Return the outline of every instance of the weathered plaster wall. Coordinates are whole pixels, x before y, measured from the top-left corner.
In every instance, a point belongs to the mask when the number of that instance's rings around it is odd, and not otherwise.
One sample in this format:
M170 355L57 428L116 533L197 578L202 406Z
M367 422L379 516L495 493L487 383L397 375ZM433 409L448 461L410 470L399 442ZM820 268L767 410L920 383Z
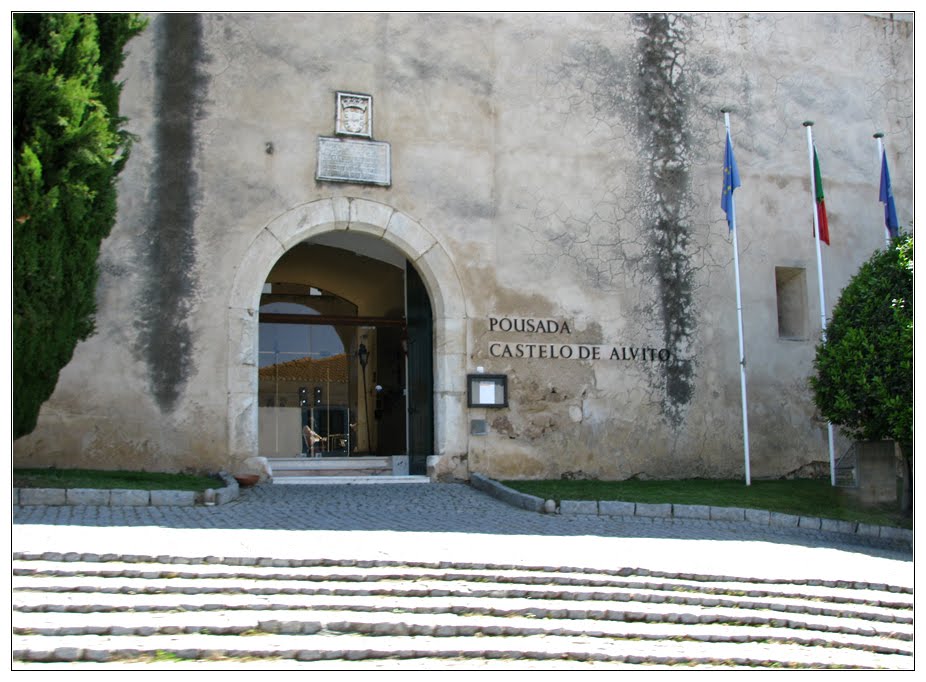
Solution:
M805 131L800 122L811 118L823 169L833 245L824 249L828 307L862 261L883 243L873 131L884 130L901 220L912 221L912 20L866 15L528 15L159 15L129 48L122 108L138 138L120 184L120 221L102 250L97 335L80 345L32 435L16 442L16 463L167 469L231 467L256 449L256 312L260 283L285 250L324 230L359 231L394 244L418 264L435 306L436 471L451 478L474 470L501 477L739 476L743 468L732 247L719 200L724 131L721 107L732 107L732 131L743 186L736 193L744 297L753 476L777 476L826 458L824 425L816 421L806 386L819 329ZM392 187L316 182L316 139L334 131L334 94L339 89L374 96L374 138L392 143ZM558 360L492 356L490 343L566 343L666 350L666 360ZM774 266L806 268L808 339L778 339ZM511 405L505 410L466 409L464 378L477 366L509 376ZM492 316L567 321L571 334L545 335L489 329ZM470 419L486 419L489 435L470 436Z
M560 368L531 376L547 392L531 391L531 408L493 418L498 431L486 439L484 465L498 476L736 475L743 470L732 247L718 202L723 143L722 107L733 107L733 133L744 186L737 193L743 275L753 474L777 475L826 458L825 427L816 420L806 387L819 328L814 245L809 233L808 164L803 119L816 119L816 146L823 156L831 221L840 220L842 234L824 254L828 307L860 263L881 243L874 131L890 129L892 159L910 165L909 91L893 103L879 95L886 80L892 93L910 84L910 24L867 16L700 16L644 18L623 15L564 25L551 16L524 23L497 39L519 44L524 53L548 55L532 63L527 76L500 84L513 104L511 134L498 137L512 140L510 170L502 180L515 220L499 219L500 243L526 246L516 264L498 277L515 294L498 301L497 314L518 315L529 297L519 277L533 268L549 302L534 314L575 319L575 340L676 347L680 363L661 372L647 366L595 364ZM775 265L807 268L809 335L804 342L778 340L774 278ZM531 360L488 361L487 370L524 374ZM851 56L843 57L847 42L821 46L820 33L852 36ZM561 186L537 188L531 169L555 176ZM530 456L537 442L554 443L549 457ZM485 354L484 327L477 327L474 349ZM542 98L546 109L527 104Z
M201 18L195 15L166 15L157 18L143 36L130 45L132 75L126 79L123 110L139 140L121 180L118 224L101 248L96 336L78 346L73 360L61 373L55 395L43 408L41 429L15 444L16 459L38 465L174 470L186 468L217 470L225 461L225 434L200 425L214 420L213 410L196 395L222 393L223 387L207 387L209 373L225 362L209 354L197 355L194 317L200 308L198 281L204 265L197 260L196 216L199 209L198 166L201 154L196 136L208 85L202 74L206 58L201 37Z

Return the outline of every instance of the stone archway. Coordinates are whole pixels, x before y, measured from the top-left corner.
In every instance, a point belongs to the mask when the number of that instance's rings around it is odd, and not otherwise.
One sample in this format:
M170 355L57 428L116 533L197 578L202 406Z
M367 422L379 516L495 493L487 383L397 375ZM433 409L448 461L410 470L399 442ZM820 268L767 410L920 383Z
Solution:
M452 261L437 239L418 222L387 205L365 199L346 197L333 197L304 204L287 211L260 230L252 241L236 272L228 306L227 403L228 454L231 465L258 454L257 366L258 310L262 286L275 263L292 247L308 239L328 232L351 231L381 238L406 255L424 281L431 299L434 322L434 387L435 453L428 463L428 473L433 478L467 478L468 431L465 427L466 326L467 314L463 290Z

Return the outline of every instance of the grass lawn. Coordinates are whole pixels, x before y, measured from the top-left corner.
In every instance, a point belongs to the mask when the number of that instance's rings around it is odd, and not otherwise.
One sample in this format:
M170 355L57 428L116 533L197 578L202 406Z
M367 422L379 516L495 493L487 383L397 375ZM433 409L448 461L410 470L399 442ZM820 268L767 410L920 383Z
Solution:
M76 488L200 491L207 489L224 487L224 483L217 477L199 475L128 471L111 471L47 468L49 469L13 469L13 486L19 488Z
M831 485L829 479L769 480L753 481L749 487L741 480L686 479L666 481L649 480L603 481L559 480L529 481L501 481L506 485L518 491L546 499L565 500L612 500L632 502L686 504L763 509L783 513L908 528L912 528L912 520L891 507L869 508L858 505Z

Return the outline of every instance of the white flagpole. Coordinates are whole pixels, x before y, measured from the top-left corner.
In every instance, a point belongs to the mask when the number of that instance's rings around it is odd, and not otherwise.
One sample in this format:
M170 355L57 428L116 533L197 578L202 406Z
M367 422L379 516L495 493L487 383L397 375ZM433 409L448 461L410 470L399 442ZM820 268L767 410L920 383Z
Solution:
M877 164L879 183L880 188L880 180L884 155L884 151L882 139L885 135L881 132L877 132L872 136L876 139L878 148L878 157ZM890 248L891 237L889 228L885 224L885 243L886 247Z
M733 192L731 190L730 199L731 229L733 236L734 264L739 343L739 357L741 388L745 476L747 486L751 485L747 401L744 340L744 331L738 253L738 240L736 224L735 204ZM730 135L730 125L729 112L724 110L725 129L728 136Z
M807 131L808 150L810 166L810 191L813 208L814 239L815 243L817 264L821 322L822 340L826 341L826 312L822 263L816 193L815 187L814 150L812 131L813 121L805 121L803 124ZM832 423L828 421L828 443L831 485L835 487L836 483L836 478L834 444L834 433Z

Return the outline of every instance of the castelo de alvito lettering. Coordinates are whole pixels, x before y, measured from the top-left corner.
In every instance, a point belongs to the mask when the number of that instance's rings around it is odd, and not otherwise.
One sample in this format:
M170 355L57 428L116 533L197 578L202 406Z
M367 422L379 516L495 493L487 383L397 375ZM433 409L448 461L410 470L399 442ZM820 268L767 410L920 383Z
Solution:
M899 223L913 230L913 16L887 13L226 13L150 14L147 28L127 45L120 109L135 142L118 182L118 218L99 255L95 332L79 344L31 434L14 441L14 465L238 473L262 458L280 470L297 459L342 466L379 457L390 474L466 481L474 472L497 478L739 478L744 474L742 384L745 380L752 476L777 477L820 469L828 460L828 426L815 410L808 382L825 318L860 265L885 244L884 207L878 200L881 154L889 160ZM825 190L829 243L815 238L814 161ZM736 166L724 162L728 133ZM837 457L851 444L837 431Z
M550 343L518 342L512 343L493 341L489 343L489 354L493 357L505 358L598 360L603 357L612 360L668 361L671 356L670 351L665 348L590 345L579 343L570 343L562 344ZM533 334L571 334L571 328L568 321L563 321L528 318L489 317L489 329L504 332L515 332Z

